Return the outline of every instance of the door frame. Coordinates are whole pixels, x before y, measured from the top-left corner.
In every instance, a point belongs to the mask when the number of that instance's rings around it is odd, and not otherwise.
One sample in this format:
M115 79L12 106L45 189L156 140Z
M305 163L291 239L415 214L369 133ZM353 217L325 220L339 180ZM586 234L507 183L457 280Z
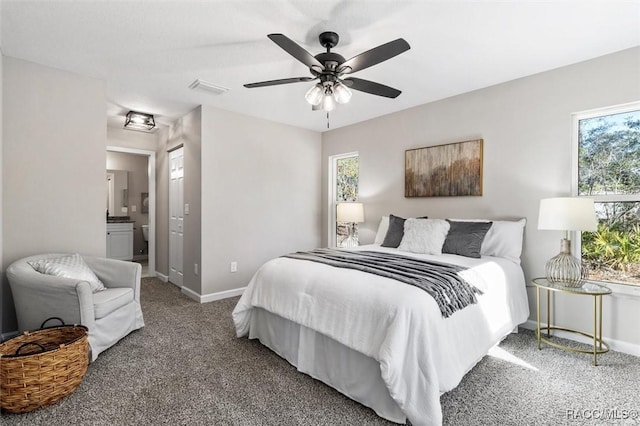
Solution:
M138 155L146 155L148 158L148 175L149 197L149 207L148 220L149 229L148 252L148 275L152 277L156 277L156 152L154 151L114 146L107 146L106 151L126 153Z

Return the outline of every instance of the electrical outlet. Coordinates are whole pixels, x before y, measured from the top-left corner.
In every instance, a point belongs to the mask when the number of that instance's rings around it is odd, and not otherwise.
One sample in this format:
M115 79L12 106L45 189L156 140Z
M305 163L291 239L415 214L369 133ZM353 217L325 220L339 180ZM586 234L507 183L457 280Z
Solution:
M238 268L238 266L236 261L234 261L230 263L230 272L234 273L237 272Z
M194 273L197 277L198 273L198 265L196 262L194 265Z
M136 205L132 205L131 207L131 211L134 212L138 211L137 210L137 209Z
M185 215L189 215L190 213L190 207L189 203L185 203L184 206L184 213Z

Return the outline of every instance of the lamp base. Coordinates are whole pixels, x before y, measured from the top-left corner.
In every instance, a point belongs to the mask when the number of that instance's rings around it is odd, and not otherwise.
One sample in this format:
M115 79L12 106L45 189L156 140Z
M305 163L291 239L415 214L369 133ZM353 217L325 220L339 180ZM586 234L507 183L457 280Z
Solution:
M561 252L546 263L545 268L546 277L551 282L567 287L581 287L588 275L588 270L582 266L581 262L573 256L571 254L570 241L566 239L561 239Z
M347 248L358 247L359 243L358 239L351 235L343 240L340 245L341 248Z
M358 247L359 245L358 237L356 235L355 228L355 224L350 222L349 227L349 233L348 237L343 240L340 245L341 248L349 248Z

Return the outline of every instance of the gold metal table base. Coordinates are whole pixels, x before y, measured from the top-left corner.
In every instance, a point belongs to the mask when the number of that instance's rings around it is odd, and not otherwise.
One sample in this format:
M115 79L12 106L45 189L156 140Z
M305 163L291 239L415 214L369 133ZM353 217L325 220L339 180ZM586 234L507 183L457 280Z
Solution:
M593 289L583 292L577 290L566 288L559 288L547 282L543 279L534 279L533 281L536 286L537 324L536 332L537 344L539 351L541 348L541 342L559 349L579 353L593 354L593 365L597 367L597 355L605 353L609 351L609 346L602 340L602 295L606 294L610 294L610 290L602 286L597 286L595 290ZM593 334L563 327L552 326L550 313L551 309L550 291L558 291L567 293L582 294L588 295L593 297ZM583 349L566 346L549 340L553 330L566 332L584 336L592 340L592 349ZM541 314L540 294L541 288L547 291L546 297L547 325L541 326L540 318ZM542 337L542 331L546 331L546 338ZM598 287L603 289L599 290Z
M537 335L539 343L537 349L541 349L540 342L547 344L556 348L573 352L578 353L595 354L594 357L593 365L597 367L597 360L596 355L606 353L610 350L608 344L601 339L590 334L580 331L567 328L554 326L548 327L541 326L539 332L537 330ZM560 344L548 339L552 337L550 333L552 330L562 331L580 335L595 340L596 346L592 349L584 349L576 348ZM547 339L539 335L546 331L547 335Z

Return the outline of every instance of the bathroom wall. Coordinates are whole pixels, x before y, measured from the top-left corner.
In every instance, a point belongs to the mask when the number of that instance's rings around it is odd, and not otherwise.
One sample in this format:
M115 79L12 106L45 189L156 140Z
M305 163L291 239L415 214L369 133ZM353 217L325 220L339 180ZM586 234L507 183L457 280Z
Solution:
M127 215L135 221L134 228L134 245L133 249L134 259L147 255L147 247L143 238L141 225L149 223L148 213L142 213L142 206L141 193L149 193L148 170L148 156L126 153L107 151L106 162L106 170L123 170L128 172L128 211ZM126 215L119 212L115 213L110 213L112 215L116 216Z

